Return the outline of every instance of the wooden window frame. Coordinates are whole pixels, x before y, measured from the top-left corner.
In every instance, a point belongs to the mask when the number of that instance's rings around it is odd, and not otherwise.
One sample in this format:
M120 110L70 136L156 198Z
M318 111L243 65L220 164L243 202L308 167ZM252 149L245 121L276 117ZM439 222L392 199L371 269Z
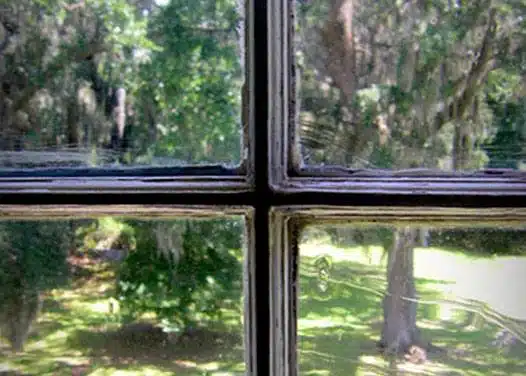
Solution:
M247 249L245 286L246 310L245 342L248 375L293 375L297 373L296 346L296 306L298 234L304 225L317 221L343 220L348 221L440 221L445 218L463 223L478 220L523 223L526 219L526 176L520 172L484 172L468 175L406 171L377 174L365 171L351 171L340 167L328 168L304 167L294 161L294 113L293 109L294 73L291 45L293 11L292 0L247 0L247 83L249 88L248 157L240 169L182 167L156 174L154 169L137 169L123 173L103 169L95 174L70 175L59 173L0 173L0 214L4 219L19 218L69 218L77 216L125 215L163 217L191 216L196 217L241 214L246 218Z

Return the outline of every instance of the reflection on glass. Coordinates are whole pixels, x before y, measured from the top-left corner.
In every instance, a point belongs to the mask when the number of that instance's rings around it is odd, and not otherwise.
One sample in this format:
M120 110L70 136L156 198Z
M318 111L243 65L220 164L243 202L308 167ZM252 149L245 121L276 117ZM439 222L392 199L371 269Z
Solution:
M298 355L301 375L384 375L396 370L405 374L461 375L476 374L523 374L526 367L526 301L523 296L526 286L526 229L504 229L488 228L466 229L406 227L348 227L310 227L305 230L300 247L299 271Z
M49 1L0 1L0 167L55 167L141 165L158 166L208 163L238 164L240 158L241 88L243 83L244 35L244 0L83 0Z
M480 1L406 1L296 0L295 56L298 73L299 125L304 160L308 164L337 164L355 168L407 169L421 167L444 170L474 170L484 168L524 169L526 164L526 129L524 117L526 83L523 72L526 61L524 53L526 20L523 7L515 1L502 1L497 4Z
M244 371L242 280L243 268L243 220L237 219L196 221L184 220L160 221L113 218L108 217L93 220L55 221L8 221L0 223L0 371L19 375L172 375L243 375Z

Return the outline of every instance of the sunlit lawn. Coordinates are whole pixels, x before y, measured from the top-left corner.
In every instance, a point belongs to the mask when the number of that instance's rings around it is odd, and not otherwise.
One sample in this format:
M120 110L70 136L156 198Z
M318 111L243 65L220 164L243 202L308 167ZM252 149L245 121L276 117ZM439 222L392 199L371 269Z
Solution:
M397 365L400 374L453 375L526 375L526 347L520 344L508 350L498 348L491 344L499 327L483 320L473 320L473 315L451 304L435 303L440 299L476 299L482 301L501 313L519 320L526 320L526 257L473 258L458 252L427 248L420 248L415 251L415 273L419 298L431 304L420 304L418 310L418 324L425 339L447 350L447 354L430 354L427 362L421 366L402 361ZM379 353L375 345L380 337L382 318L382 295L386 287L386 270L381 247L340 248L323 243L302 244L301 251L299 321L299 350L300 372L304 375L379 375L394 374L386 360ZM332 260L328 285L320 287L320 279L315 264L324 254Z
M5 345L0 347L0 371L7 366L24 374L35 375L224 375L244 374L241 328L235 327L229 332L204 333L182 344L167 346L125 342L109 334L119 326L109 313L109 301L115 279L110 268L98 268L91 274L76 281L71 288L53 291L46 299L43 311L24 352L20 354L11 354ZM299 356L301 373L305 375L377 375L392 374L385 359L380 356L375 346L380 334L382 318L381 300L386 284L381 248L339 248L324 244L304 244L301 249L299 333L300 337ZM439 249L418 249L415 253L415 272L420 299L431 302L444 298L480 299L500 312L520 320L526 320L526 299L522 298L526 289L526 257L476 258ZM448 350L447 355L432 355L425 365L399 364L400 374L454 375L526 375L526 349L521 345L505 352L490 344L500 327L483 321L475 326L470 314L449 304L420 304L418 312L419 325L424 338ZM329 272L330 283L321 289L314 261L324 255L330 255L332 266Z
M193 337L175 344L147 343L131 342L114 333L118 328L117 320L109 312L111 292L114 287L114 274L110 269L99 266L92 270L93 274L74 282L71 288L57 290L49 293L45 300L43 310L23 353L13 354L9 351L7 345L0 343L0 372L6 368L19 372L24 375L79 375L102 376L149 375L153 376L170 375L239 375L244 373L242 330L240 326L208 332L198 333ZM236 312L226 312L227 316L234 316Z

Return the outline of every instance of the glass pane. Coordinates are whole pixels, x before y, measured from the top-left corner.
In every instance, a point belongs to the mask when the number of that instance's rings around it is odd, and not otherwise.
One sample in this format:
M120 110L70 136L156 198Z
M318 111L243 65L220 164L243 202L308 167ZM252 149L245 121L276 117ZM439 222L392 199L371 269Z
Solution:
M526 229L473 228L371 227L320 227L309 227L303 234L299 260L298 355L301 375L377 375L400 374L453 375L520 375L526 368L526 302L524 298L526 285Z
M0 223L0 373L38 375L243 375L245 371L243 337L243 247L244 222L241 218L197 221L184 220L160 221L107 217L94 220L52 221L9 221Z
M244 35L244 0L38 0L0 1L0 167L30 168L39 167L90 167L132 165L161 166L213 163L236 165L240 162L240 133L245 46Z
M296 0L297 18L294 37L298 85L299 114L298 119L303 155L306 164L337 164L352 168L385 169L427 168L451 171L496 168L526 169L526 123L524 119L526 100L526 82L524 78L526 35L526 9L522 2L506 0L496 2L439 0L435 1L316 0L308 1Z

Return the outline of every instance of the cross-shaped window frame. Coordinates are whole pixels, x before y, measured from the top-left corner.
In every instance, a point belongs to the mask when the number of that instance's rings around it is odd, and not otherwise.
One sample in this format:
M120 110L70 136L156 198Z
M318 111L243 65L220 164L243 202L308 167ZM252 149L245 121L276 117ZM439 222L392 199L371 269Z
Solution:
M96 176L77 176L1 175L0 180L0 211L5 218L66 218L108 215L129 215L158 217L244 215L246 219L247 250L245 287L246 313L245 343L248 375L293 375L297 373L296 343L296 321L298 234L305 225L324 221L371 222L385 221L436 222L447 220L465 224L474 222L521 224L526 222L526 176L523 172L496 174L457 175L444 173L434 175L402 171L379 175L362 175L343 169L312 168L301 166L294 157L295 133L294 115L295 75L291 38L293 33L294 9L292 0L247 0L246 10L248 111L245 146L248 152L242 167L234 172L219 168L205 171L201 168L185 167L174 169L171 174L157 175L147 168L136 170L133 175L108 173Z

